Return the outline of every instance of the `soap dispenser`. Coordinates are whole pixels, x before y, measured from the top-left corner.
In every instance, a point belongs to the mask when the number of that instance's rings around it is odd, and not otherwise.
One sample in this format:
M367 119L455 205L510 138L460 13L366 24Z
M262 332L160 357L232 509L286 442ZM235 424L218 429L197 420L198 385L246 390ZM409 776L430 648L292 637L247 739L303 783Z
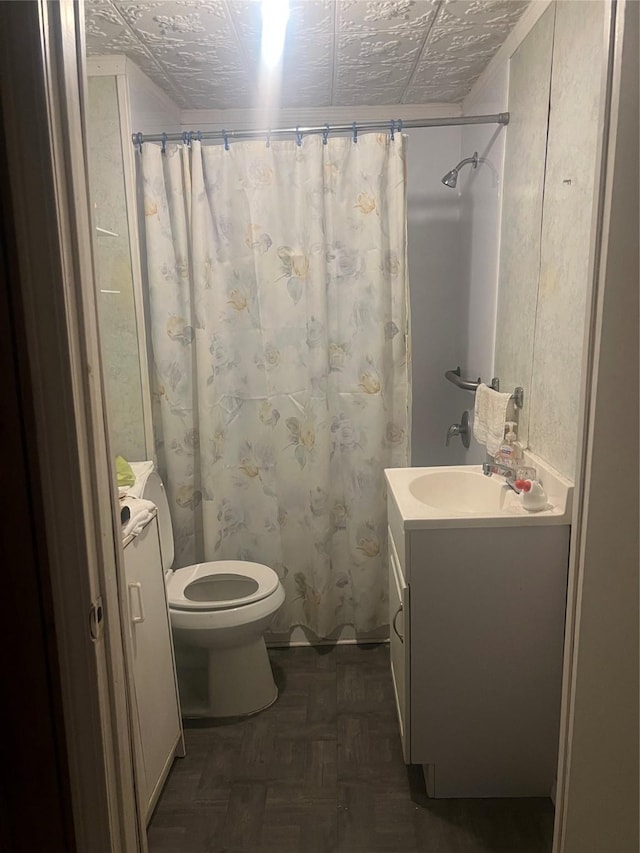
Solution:
M513 451L512 456L514 468L522 463L523 457L523 450L521 445L517 438L516 431L517 423L510 420L507 424L508 430L504 440L509 443Z
M521 446L517 441L517 436L515 430L516 422L510 421L506 423L506 433L504 440L495 457L496 462L511 467L515 469L521 461L523 454Z

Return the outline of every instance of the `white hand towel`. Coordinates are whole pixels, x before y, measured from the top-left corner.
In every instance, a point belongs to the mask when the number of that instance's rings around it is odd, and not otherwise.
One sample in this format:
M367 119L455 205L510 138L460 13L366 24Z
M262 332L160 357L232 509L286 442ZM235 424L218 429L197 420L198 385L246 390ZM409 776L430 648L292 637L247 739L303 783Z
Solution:
M131 514L129 520L122 526L122 534L124 538L130 535L138 535L153 516L156 511L156 507L154 503L144 499L127 497L119 503L121 507L126 506L130 509Z
M504 437L508 406L511 399L511 394L498 392L490 388L485 383L480 383L475 394L473 429L474 438L481 444L485 445L488 453L493 457L497 453Z

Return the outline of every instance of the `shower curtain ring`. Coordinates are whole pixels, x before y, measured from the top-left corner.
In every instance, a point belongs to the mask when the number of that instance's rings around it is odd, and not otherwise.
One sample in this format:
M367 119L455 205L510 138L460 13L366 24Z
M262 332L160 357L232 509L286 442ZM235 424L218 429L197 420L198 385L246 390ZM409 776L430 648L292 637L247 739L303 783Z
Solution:
M296 128L296 142L298 146L302 146L302 134L300 130L298 125Z
M271 129L268 129L266 135L266 148L270 148L271 140Z
M390 123L390 135L391 141L395 141L395 120L391 120Z
M399 119L398 122L398 132L401 133L402 133L403 126L403 122L402 119Z
M352 125L353 131L353 142L356 143L358 142L358 132L356 122L354 121Z
M222 129L222 135L224 142L224 147L227 152L229 149L228 135L225 129Z
M138 148L139 153L141 154L142 152L143 139L143 135L141 132L137 132L139 133L136 133L136 144Z
M162 154L166 154L166 150L167 136L166 132L162 132L162 139L161 152Z
M201 142L202 140L202 132L199 130L197 130L195 135L198 142Z
M327 123L322 133L322 140L324 145L326 145L328 141L328 136L330 131L330 127L328 123Z

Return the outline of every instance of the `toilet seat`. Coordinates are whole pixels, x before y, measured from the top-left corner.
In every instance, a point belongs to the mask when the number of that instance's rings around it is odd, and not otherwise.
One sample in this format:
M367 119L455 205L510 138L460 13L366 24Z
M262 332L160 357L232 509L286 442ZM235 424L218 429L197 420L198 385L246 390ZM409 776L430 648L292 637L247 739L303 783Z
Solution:
M224 560L201 563L176 570L172 573L167 582L167 594L169 607L174 610L191 611L211 611L242 607L264 599L275 592L278 587L279 581L277 574L270 568L264 565L247 561Z

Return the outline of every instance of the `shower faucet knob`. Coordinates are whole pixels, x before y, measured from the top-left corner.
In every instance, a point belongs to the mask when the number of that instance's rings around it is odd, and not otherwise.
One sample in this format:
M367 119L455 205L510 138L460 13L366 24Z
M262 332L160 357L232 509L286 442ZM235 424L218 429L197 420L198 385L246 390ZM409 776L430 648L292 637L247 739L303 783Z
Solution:
M448 428L446 436L446 446L449 446L451 438L456 436L460 436L462 443L465 448L469 448L470 444L470 437L469 412L465 410L462 414L460 424L453 424Z

